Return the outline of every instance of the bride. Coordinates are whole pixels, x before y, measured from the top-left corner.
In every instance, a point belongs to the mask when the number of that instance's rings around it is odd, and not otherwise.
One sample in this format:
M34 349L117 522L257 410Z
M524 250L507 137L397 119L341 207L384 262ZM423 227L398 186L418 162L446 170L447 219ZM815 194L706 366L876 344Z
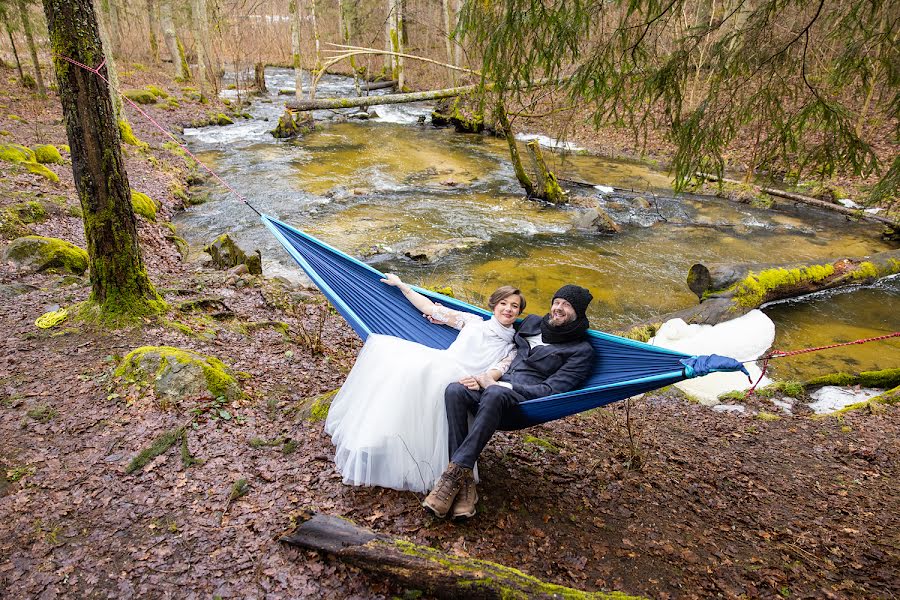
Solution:
M422 492L429 490L448 464L448 427L443 394L447 385L456 381L478 388L471 376L485 374L497 381L505 372L515 355L513 323L525 307L525 300L520 291L512 286L501 287L491 295L488 304L494 315L488 318L443 307L411 289L394 274L387 274L381 282L399 288L405 297L433 323L450 326L460 330L458 337L446 350L439 350L395 337L377 334L369 335L348 377L331 404L325 427L336 449L335 462L346 484L387 487Z

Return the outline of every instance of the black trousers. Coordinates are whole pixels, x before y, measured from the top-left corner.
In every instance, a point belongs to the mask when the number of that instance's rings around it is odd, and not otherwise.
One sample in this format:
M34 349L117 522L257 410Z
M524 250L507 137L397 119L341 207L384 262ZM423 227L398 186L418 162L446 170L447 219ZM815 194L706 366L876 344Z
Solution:
M480 454L499 425L504 411L524 400L521 395L504 386L496 385L477 391L471 390L459 383L452 383L445 390L445 401L449 430L449 454L451 462L466 468L473 468ZM474 422L469 427L469 413L474 414Z

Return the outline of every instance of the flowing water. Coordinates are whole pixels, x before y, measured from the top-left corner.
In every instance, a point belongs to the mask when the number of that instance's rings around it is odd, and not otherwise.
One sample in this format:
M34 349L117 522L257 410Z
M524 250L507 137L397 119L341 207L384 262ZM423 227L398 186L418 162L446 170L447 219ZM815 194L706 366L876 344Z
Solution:
M277 90L293 88L293 72L271 68L266 74L271 96L255 102L250 111L254 118L231 126L185 130L189 148L261 211L305 230L350 254L368 258L379 270L395 272L409 282L426 285L450 285L457 296L478 303L500 284L515 284L526 294L530 311L541 313L560 284L575 283L590 288L596 298L588 314L594 328L615 329L689 306L698 301L684 284L688 268L695 262L783 263L821 260L843 255L856 256L891 249L875 235L874 227L851 223L838 216L802 209L762 210L717 199L671 196L669 177L642 165L590 156L572 149L565 155L545 151L559 177L641 192L644 202L629 194L584 188L576 194L595 197L624 229L618 236L598 235L572 229L579 209L550 207L524 199L511 167L505 140L488 136L467 135L418 123L430 114L430 106L417 104L374 107L370 121L342 120L333 111L317 111L317 130L296 141L277 141L269 135L284 107ZM900 278L873 287L774 305L765 310L776 323L776 348L786 350L845 341L900 330ZM230 232L245 249L261 248L265 273L299 279L303 274L250 210L226 190L210 185L211 202L191 208L176 220L179 230L194 246L206 243L222 232ZM777 376L802 378L828 371L877 369L900 366L900 341L894 340L773 361ZM352 80L326 75L317 96L353 95ZM423 264L403 255L445 251L447 239L467 247Z

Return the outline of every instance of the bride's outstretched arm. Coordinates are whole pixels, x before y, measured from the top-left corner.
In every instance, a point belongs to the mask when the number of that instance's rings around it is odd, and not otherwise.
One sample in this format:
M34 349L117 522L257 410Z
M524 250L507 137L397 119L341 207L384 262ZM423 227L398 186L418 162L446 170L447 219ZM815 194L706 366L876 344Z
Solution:
M432 316L434 310L435 304L429 299L415 291L407 284L403 282L399 277L392 273L387 273L381 282L391 286L396 287L400 290L408 301L426 316Z

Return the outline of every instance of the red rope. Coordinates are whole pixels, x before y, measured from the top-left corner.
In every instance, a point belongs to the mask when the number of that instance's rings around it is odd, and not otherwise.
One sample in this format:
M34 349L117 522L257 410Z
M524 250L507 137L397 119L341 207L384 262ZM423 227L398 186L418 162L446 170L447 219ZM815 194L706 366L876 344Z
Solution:
M133 101L117 90L114 90L118 95L135 109L161 132L174 142L220 183L249 207L259 214L261 214L251 205L250 205L246 198L237 191L215 172L200 160L181 142L171 133L163 127ZM100 72L106 61L105 57L96 68L90 67L80 62L68 57L54 53L54 57L61 59L95 74L99 77L112 89L110 82Z
M894 332L889 334L847 342L815 347L786 352L774 350L760 358L763 362L760 376L757 380L748 390L745 396L746 399L753 393L765 374L770 360L774 358L779 358L807 353L828 349L852 345L862 344L875 341L879 341L895 337L900 337L900 332Z

